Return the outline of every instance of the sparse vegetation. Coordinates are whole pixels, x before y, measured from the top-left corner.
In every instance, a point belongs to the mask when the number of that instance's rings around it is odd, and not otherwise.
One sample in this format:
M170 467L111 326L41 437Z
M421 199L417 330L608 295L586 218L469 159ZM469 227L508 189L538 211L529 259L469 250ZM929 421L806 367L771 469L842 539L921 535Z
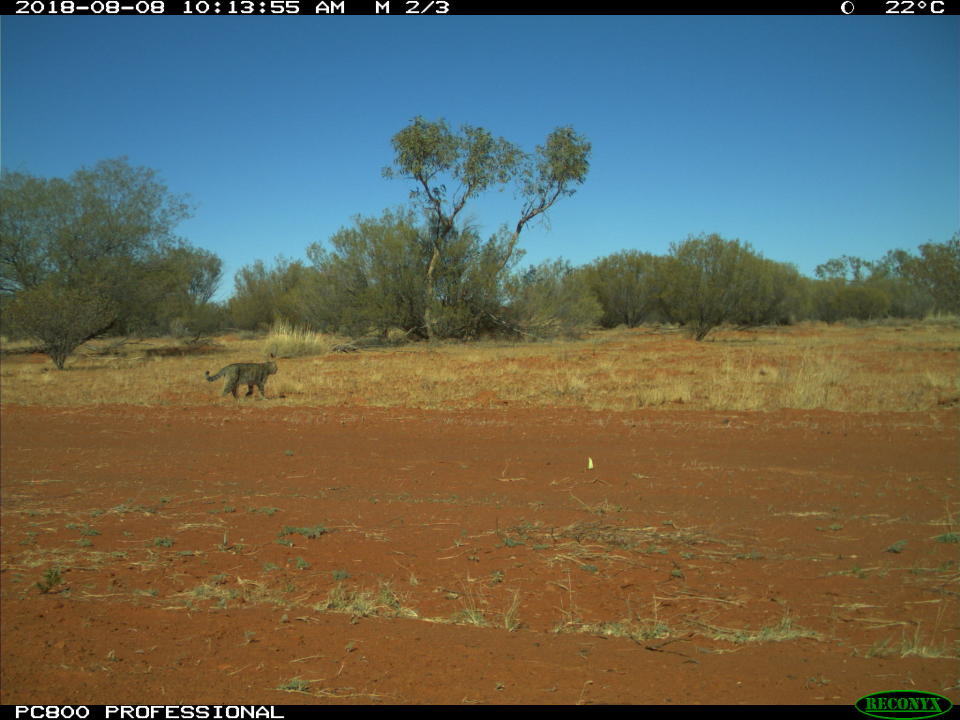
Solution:
M491 625L486 616L486 612L483 608L483 599L479 592L475 590L469 580L461 583L462 591L448 592L448 595L453 595L461 605L460 609L452 615L451 622L484 627Z
M298 676L286 681L277 687L278 690L289 692L296 692L305 693L309 692L310 683Z
M812 325L744 331L731 329L714 330L706 342L693 344L682 338L677 328L655 327L594 332L584 339L513 345L491 342L469 344L415 345L344 355L332 373L329 356L289 358L271 382L276 396L269 404L339 406L358 402L383 407L455 408L470 407L578 407L595 410L676 409L733 411L819 408L848 412L911 411L960 406L960 374L957 369L960 327L920 321L900 328L880 324L864 328ZM19 404L85 405L107 403L209 405L213 399L201 382L211 362L203 357L185 356L111 362L94 358L73 363L69 376L50 375L37 365L7 358L0 379L4 402ZM272 347L270 338L243 340L225 339L217 364L263 356ZM144 385L145 361L154 382Z
M162 355L137 361L134 346L113 366L98 356L77 360L69 374L44 372L21 355L8 356L0 373L5 405L57 401L55 425L62 434L78 416L108 428L119 418L137 417L123 435L165 451L171 438L186 437L182 462L115 473L119 484L103 494L117 467L116 441L92 435L23 460L11 485L4 466L5 602L20 596L40 605L98 602L184 615L201 624L205 613L231 617L227 634L210 640L247 657L220 662L226 674L250 672L263 687L327 698L376 698L358 681L376 654L363 647L368 637L409 637L398 623L422 637L442 625L459 638L575 647L588 667L605 646L629 661L631 653L673 653L682 664L714 652L735 659L748 646L790 652L814 642L828 655L943 665L956 658L955 593L956 508L929 501L950 496L957 480L934 454L905 464L869 443L859 469L847 459L789 461L772 452L753 465L748 447L758 426L785 442L861 451L863 438L895 429L906 444L942 439L960 398L956 372L960 328L939 322L712 330L705 342L691 343L675 325L593 332L583 339L536 343L410 344L285 359L277 407L188 408L211 399L205 393L157 402L170 389L201 382L209 357ZM333 634L356 631L344 651L308 647L296 661L320 663L289 680L292 670L257 672L269 638L310 637L307 628L321 626ZM436 457L394 443L386 428L480 439L475 447L448 443ZM264 355L277 340L264 335L221 338L215 364ZM838 593L833 609L816 606L788 580L804 577ZM234 460L232 444L252 437L271 442L255 463ZM137 651L104 646L98 656L122 664L142 659ZM369 406L494 409L476 412L373 411ZM478 460L489 433L508 451L493 462ZM130 399L173 408L75 407ZM515 451L518 432L543 445L535 454ZM210 445L193 444L196 427L183 428L183 417L201 425ZM781 408L827 408L848 413L756 412ZM827 687L826 674L810 668L809 689ZM515 684L487 679L504 698ZM31 418L44 408L4 408ZM736 521L717 519L719 501ZM145 369L160 387L143 387ZM645 412L656 408L715 412ZM682 445L660 446L667 434ZM562 408L537 414L527 408Z
M415 618L418 614L411 609L405 607L397 594L392 588L389 582L381 582L376 591L362 590L351 590L344 586L342 582L338 582L336 586L329 591L325 600L314 605L313 609L318 612L333 612L350 614L354 619L373 616L402 617Z
M284 526L279 533L280 537L296 534L300 535L308 539L315 539L328 532L326 528L322 525L317 525L313 527L300 527Z
M37 582L36 585L40 592L46 594L52 591L62 583L62 576L60 568L56 567L50 567L45 573L42 580Z
M886 552L897 554L901 553L905 549L908 544L906 540L899 540L886 548Z

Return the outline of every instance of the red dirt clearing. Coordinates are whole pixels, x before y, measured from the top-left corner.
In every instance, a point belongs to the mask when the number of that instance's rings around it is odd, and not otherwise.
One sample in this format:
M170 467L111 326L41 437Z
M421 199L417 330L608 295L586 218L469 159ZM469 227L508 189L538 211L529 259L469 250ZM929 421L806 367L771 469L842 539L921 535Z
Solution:
M899 688L930 690L958 701L958 418L957 411L885 415L795 411L762 413L529 411L511 410L429 411L352 408L279 408L252 403L239 407L2 407L2 703L712 703L852 703L866 693Z

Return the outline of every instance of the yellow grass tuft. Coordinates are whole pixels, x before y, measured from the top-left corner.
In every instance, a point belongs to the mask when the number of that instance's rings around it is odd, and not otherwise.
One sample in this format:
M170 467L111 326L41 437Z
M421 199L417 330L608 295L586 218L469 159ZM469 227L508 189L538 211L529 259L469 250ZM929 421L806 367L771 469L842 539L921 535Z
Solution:
M266 340L266 354L284 358L321 355L331 352L337 344L346 344L348 340L331 335L311 331L305 328L297 327L284 320L278 320L271 328Z

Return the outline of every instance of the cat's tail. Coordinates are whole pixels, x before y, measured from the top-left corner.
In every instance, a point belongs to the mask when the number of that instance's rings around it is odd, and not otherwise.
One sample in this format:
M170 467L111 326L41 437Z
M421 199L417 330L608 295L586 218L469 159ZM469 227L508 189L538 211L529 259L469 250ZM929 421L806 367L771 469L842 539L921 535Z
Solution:
M222 376L224 370L222 369L214 375L210 375L209 371L205 371L205 376L208 381L213 381Z

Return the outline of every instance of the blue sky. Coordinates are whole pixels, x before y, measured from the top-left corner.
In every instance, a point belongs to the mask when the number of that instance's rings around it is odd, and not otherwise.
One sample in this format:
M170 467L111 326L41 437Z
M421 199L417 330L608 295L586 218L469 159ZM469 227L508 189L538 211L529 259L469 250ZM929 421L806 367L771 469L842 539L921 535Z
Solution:
M707 231L748 242L767 257L795 264L810 276L817 264L844 253L874 259L895 247L913 250L925 241L945 242L960 226L958 174L960 22L957 17L614 17L608 16L464 17L3 17L1 21L2 167L52 178L115 156L156 169L172 192L191 195L195 214L177 233L225 260L219 299L232 293L234 272L257 259L304 258L307 245L325 241L358 214L369 216L407 202L410 182L384 179L380 170L392 161L391 137L415 116L481 126L532 151L556 126L571 125L594 144L590 173L585 184L551 210L549 222L527 228L520 239L529 263L562 256L577 265L626 248L665 254L671 242ZM487 195L466 208L485 235L516 221L520 204L509 191Z

